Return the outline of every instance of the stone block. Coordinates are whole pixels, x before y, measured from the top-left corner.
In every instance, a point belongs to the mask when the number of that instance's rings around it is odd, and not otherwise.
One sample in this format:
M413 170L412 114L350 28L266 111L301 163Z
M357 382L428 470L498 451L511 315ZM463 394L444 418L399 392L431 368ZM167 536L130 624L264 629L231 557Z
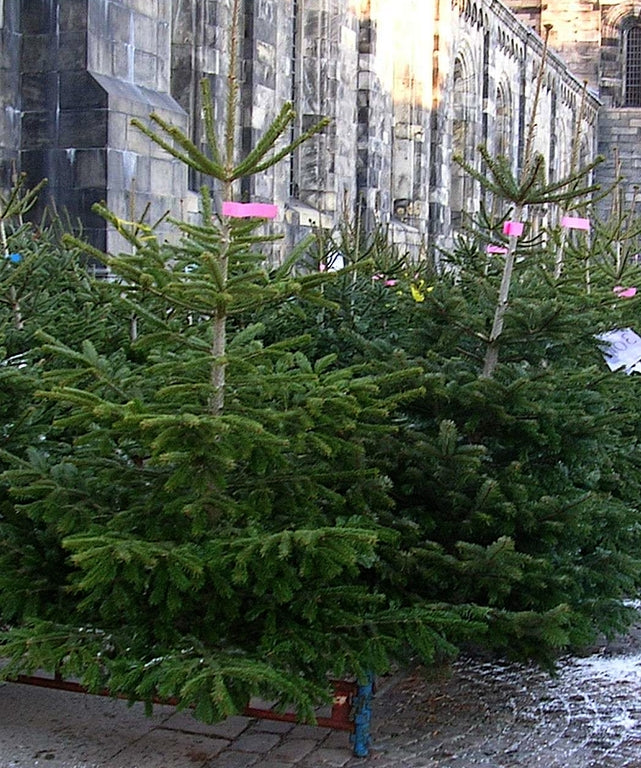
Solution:
M107 106L107 95L104 90L87 71L61 72L60 77L60 110L73 110L90 111L98 108L104 110Z
M107 190L103 187L95 187L82 189L77 192L79 199L79 206L83 213L83 224L89 227L98 229L105 227L105 223L102 217L92 211L91 209L95 202L105 202L107 198Z
M274 0L258 0L255 13L258 20L266 22L270 25L273 25L275 20L275 13Z
M26 36L43 34L55 30L56 17L56 5L48 0L28 0L30 1L21 3L21 15L20 17L22 34Z
M168 2L165 1L161 3L157 0L128 0L129 6L135 11L140 14L145 14L151 17L157 17L160 13L159 4L161 4L165 6L164 14L167 15L171 12Z
M253 63L253 75L256 83L271 88L275 88L276 54L275 46L263 41L257 40L255 50L255 59Z
M94 109L92 110L75 110L61 111L59 119L59 133L58 142L61 147L72 147L76 148L89 147L101 148L107 145L107 132L108 114L106 109Z
M158 159L153 159L150 166L151 178L150 177L152 194L166 196L168 197L181 190L174 190L173 185L173 176L172 161L165 161Z
M86 42L86 31L82 29L76 29L69 31L61 32L59 36L59 44L57 54L57 65L59 70L81 70L86 68L86 59L87 55Z
M135 183L135 189L151 193L151 169L152 159L146 156L137 156Z
M108 25L106 29L99 30L99 34L106 39L117 42L128 43L133 44L134 18L130 9L118 3L108 0Z
M111 74L112 58L112 41L100 36L90 29L87 35L87 68L93 73L97 73L103 75L107 75Z
M23 73L33 73L48 72L53 69L51 57L51 51L49 43L49 37L45 35L23 35L21 65Z
M133 46L126 43L113 41L111 44L111 73L114 77L126 80L133 80Z
M107 176L107 150L103 148L97 148L93 149L89 149L69 150L74 154L68 154L69 162L73 169L74 186L79 189L106 188L108 179Z
M54 111L56 107L58 95L58 78L56 73L49 72L43 73L29 73L22 75L20 83L20 90L22 98L22 102L21 107L24 112L41 111Z
M157 25L156 31L157 41L155 50L160 58L165 57L170 61L172 57L171 44L171 28L168 22L160 21ZM173 67L173 61L171 61L172 65Z
M66 189L70 189L75 187L75 165L76 149L68 149L66 150L49 150L48 155L50 159L49 165L51 170L53 171L52 176L55 181L56 186Z
M8 190L12 186L15 166L16 168L18 158L17 153L11 154L5 151L4 153L0 153L5 155L0 161L0 189Z
M82 232L82 236L85 241L100 251L104 253L107 251L107 232L103 221L100 227L83 227ZM92 259L89 259L88 266L93 266L97 272L101 272L104 267L96 262Z
M157 56L142 50L134 49L134 77L136 84L152 89L156 89L157 75Z
M86 33L88 17L87 10L87 0L66 0L58 5L58 28L60 33L75 32L81 32Z
M116 111L110 110L109 115L109 122L108 129L110 140L110 147L122 149L126 147L127 132L130 121L129 115Z
M28 186L34 186L43 179L49 177L51 169L48 156L48 151L43 149L35 149L31 148L24 150L20 153L20 170L26 174Z
M24 112L22 116L21 128L23 145L31 149L48 148L53 143L55 135L55 124L49 111L35 111L33 112Z
M172 164L172 193L177 196L183 196L187 188L188 180L188 168L181 162L174 161Z
M157 47L157 24L156 20L142 13L135 13L133 17L133 28L134 34L133 38L130 42L135 43L136 48L151 53L156 53Z

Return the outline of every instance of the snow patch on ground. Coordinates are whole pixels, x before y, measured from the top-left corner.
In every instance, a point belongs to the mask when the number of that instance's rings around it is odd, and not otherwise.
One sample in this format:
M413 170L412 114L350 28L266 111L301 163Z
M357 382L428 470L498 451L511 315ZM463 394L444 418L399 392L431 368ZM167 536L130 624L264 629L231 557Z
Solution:
M579 679L583 677L587 680L592 680L597 677L606 678L610 681L633 682L641 677L641 653L629 656L604 656L598 655L580 659L573 659L564 669L564 676L571 676Z

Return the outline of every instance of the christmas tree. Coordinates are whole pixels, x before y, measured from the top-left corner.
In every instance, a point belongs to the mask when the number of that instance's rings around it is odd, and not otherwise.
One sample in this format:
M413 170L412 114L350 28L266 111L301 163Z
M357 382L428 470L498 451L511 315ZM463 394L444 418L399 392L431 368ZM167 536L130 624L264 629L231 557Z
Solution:
M151 703L155 698L172 699L207 721L240 711L254 694L294 706L303 717L312 717L313 707L329 693L328 674L363 677L383 670L411 648L428 660L451 638L466 637L478 628L484 611L465 605L399 603L378 587L376 566L381 548L391 546L396 534L378 520L390 504L389 483L368 457L379 437L394 429L390 415L413 385L414 371L377 375L336 362L336 356L308 354L309 334L270 339L257 315L297 297L318 308L330 306L321 289L332 275L293 269L305 246L276 269L269 269L261 247L271 241L260 213L273 209L252 207L260 216L247 218L234 198L237 180L265 170L325 125L321 123L284 148L279 143L294 114L287 104L255 149L240 160L235 157L236 71L237 35L233 33L227 116L222 141L217 134L206 82L203 86L206 151L154 114L154 128L137 123L150 139L218 185L223 205L217 208L208 185L200 191L200 223L171 220L175 236L168 237L143 219L124 221L101 205L95 207L130 244L129 253L101 254L73 237L65 241L108 266L109 323L118 326L118 345L98 334L81 340L59 328L38 332L40 436L27 450L3 452L14 520L25 520L28 531L45 531L51 539L36 552L56 551L56 562L45 574L46 603L0 601L9 629L1 636L0 653L10 660L1 673L6 677L39 668L77 676L92 690L103 688ZM5 532L1 551L5 570L3 592L9 593L21 577L15 541Z
M507 158L494 158L482 147L486 173L467 168L497 204L498 216L484 210L451 252L417 263L380 244L379 237L321 240L321 262L338 250L356 265L367 252L375 262L369 273L329 283L324 292L339 308L312 315L301 306L286 305L266 321L274 334L314 328L315 348L372 371L400 371L420 366L422 391L394 414L397 430L380 435L373 449L378 468L392 480L393 509L381 512L380 521L400 535L392 547L382 550L376 566L378 587L405 604L443 603L484 607L486 621L474 644L551 664L560 648L584 646L599 632L622 632L635 614L626 599L636 596L639 585L639 441L635 376L607 371L598 337L614 329L633 328L637 305L639 222L619 205L610 221L599 221L590 175L599 159L552 183L545 178L543 157L532 150L535 125L531 126L523 172L515 178ZM532 228L542 202L548 207L548 225Z

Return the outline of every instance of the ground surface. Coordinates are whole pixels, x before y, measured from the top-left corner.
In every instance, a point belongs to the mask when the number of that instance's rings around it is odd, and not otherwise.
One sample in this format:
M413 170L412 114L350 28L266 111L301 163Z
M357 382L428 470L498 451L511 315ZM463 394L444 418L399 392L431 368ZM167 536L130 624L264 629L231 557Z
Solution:
M0 685L0 768L246 768L328 767L353 768L534 768L641 768L641 634L638 630L616 644L601 647L588 657L562 660L556 679L537 668L461 658L449 674L428 678L418 670L396 677L374 700L373 747L368 758L358 759L351 756L347 734L319 728L238 717L207 727L169 708L159 707L151 721L138 707L128 708L123 702L11 684Z

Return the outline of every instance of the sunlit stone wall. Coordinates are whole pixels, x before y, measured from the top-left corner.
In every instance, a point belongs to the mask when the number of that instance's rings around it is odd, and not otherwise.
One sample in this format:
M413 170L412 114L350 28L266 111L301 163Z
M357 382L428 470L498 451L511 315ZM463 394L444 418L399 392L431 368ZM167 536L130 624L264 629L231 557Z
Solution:
M482 192L451 160L456 152L478 167L478 143L509 156L516 172L522 164L526 127L531 120L534 85L542 53L542 15L519 19L498 0L242 0L239 32L241 68L237 142L239 157L247 153L286 100L293 101L298 116L282 142L295 138L325 115L332 120L328 127L276 168L238 184L237 198L278 203L280 214L274 225L285 234L284 248L314 226L330 229L344 220L388 228L395 240L415 254L437 246L447 246L467 215L479 210ZM17 0L4 0L0 78L12 86L1 91L0 150L1 185L7 186L7 170L14 161L34 183L45 174L50 180L48 193L80 220L96 245L115 248L118 242L90 212L91 202L103 198L122 216L151 205L152 218L167 210L179 215L193 214L198 186L206 182L154 147L129 123L134 116L144 119L153 109L188 132L197 145L202 142L200 80L210 80L217 124L222 131L229 55L230 0ZM581 124L577 125L583 86L556 54L551 53L546 65L533 147L545 155L550 175L556 177L569 167L574 142L587 157L594 151L597 100L586 93Z

